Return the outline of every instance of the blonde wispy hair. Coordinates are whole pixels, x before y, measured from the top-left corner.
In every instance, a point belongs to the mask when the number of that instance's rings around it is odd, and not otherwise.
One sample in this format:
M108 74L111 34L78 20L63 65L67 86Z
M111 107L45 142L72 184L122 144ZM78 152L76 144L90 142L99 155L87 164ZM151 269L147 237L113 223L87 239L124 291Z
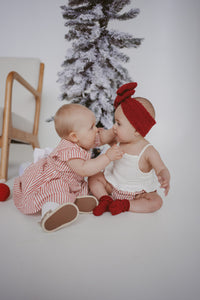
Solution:
M77 117L79 113L83 114L85 110L89 111L88 110L87 108L79 104L69 103L71 104L66 104L60 107L56 113L54 117L54 121L55 129L58 135L62 138L68 137L71 132L73 131L78 120L77 121Z

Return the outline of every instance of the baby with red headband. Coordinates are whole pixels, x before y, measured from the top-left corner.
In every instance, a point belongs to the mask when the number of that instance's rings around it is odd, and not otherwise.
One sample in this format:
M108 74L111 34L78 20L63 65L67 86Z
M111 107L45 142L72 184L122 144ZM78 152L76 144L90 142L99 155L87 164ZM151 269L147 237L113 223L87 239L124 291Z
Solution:
M141 97L132 98L131 96L134 94L137 83L131 82L120 87L117 92L117 96L114 103L115 111L115 122L113 129L120 147L124 154L121 159L111 163L105 170L89 178L89 186L92 193L100 201L93 211L94 215L99 216L108 210L114 215L127 211L142 213L147 213L157 211L162 205L162 199L157 192L158 185L165 190L165 196L168 194L170 185L170 175L168 170L157 151L145 138L146 135L155 124L155 112L153 106L149 100Z

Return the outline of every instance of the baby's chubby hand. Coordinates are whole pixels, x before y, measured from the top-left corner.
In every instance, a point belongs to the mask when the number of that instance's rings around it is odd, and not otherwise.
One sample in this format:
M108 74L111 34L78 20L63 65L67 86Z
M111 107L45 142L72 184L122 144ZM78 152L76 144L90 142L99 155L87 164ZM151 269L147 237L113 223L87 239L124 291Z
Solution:
M107 150L106 153L105 153L110 160L111 161L117 160L122 158L123 154L124 154L123 152L118 145L114 144L116 145L114 145Z
M162 169L158 175L158 180L160 184L160 187L164 189L165 191L164 193L166 197L168 193L170 188L170 175L168 170L166 169L163 170Z

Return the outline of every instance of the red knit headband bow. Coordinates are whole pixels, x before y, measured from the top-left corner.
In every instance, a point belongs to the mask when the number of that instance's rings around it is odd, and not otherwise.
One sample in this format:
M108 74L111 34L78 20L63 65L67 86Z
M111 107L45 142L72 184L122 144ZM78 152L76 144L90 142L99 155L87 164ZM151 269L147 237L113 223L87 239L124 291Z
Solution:
M114 105L115 109L120 105L121 105L123 112L129 121L136 130L144 137L149 131L155 123L156 123L154 119L142 104L134 98L130 98L135 92L135 88L137 87L137 83L135 82L130 82L132 83L125 84L118 89L117 92L117 96L115 100Z

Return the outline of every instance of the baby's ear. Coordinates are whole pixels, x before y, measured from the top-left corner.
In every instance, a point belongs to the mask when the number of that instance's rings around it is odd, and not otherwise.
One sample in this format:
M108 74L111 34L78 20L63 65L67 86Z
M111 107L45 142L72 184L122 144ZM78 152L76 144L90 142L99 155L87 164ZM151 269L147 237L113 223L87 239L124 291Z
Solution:
M75 132L71 132L68 137L68 138L71 142L76 143L78 142L78 138L76 133Z

